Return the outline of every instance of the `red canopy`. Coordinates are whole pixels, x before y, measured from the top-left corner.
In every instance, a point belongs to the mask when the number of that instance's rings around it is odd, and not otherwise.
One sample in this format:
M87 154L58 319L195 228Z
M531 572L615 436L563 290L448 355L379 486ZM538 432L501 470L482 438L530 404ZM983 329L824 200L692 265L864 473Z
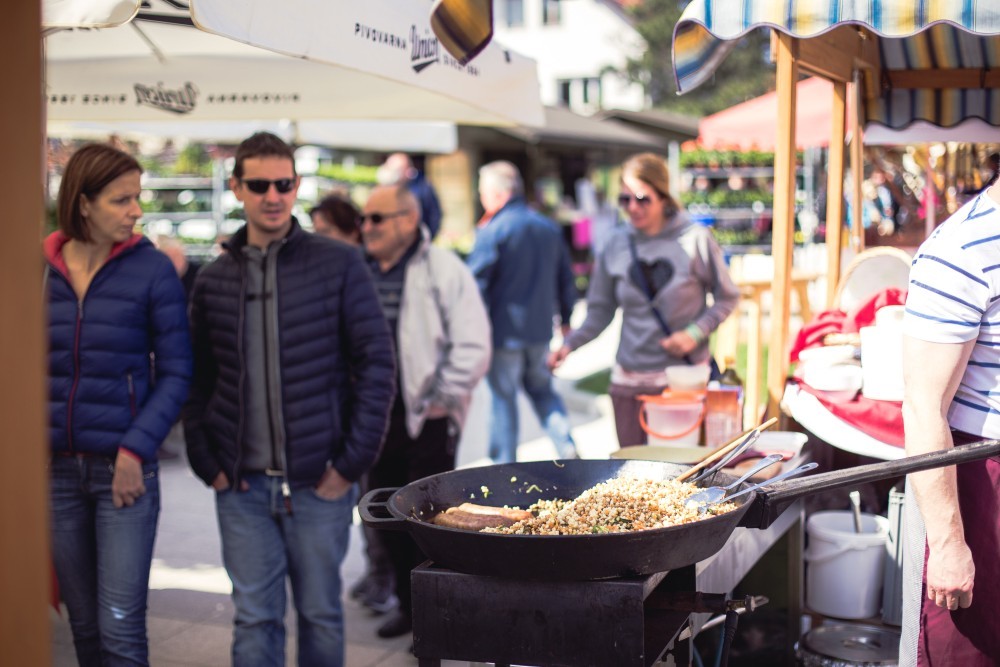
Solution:
M775 147L777 108L777 93L771 92L764 95L709 116L700 121L698 143L706 148L773 151ZM831 111L833 90L832 83L825 79L814 77L798 81L797 88L796 143L798 148L828 146L830 137L832 121Z

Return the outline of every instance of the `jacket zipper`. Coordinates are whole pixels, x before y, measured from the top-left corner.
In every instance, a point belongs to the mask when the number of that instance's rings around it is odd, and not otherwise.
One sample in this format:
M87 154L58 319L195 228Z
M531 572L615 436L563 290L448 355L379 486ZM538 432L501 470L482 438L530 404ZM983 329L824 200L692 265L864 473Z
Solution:
M83 306L83 299L76 301L78 306L74 337L73 355L74 363L74 372L73 381L67 405L67 442L70 453L75 453L73 439L73 406L80 377L80 361L79 352L82 323L84 315Z
M126 377L128 390L130 411L133 418L135 418L137 414L136 399L133 376L131 372L126 375Z
M75 453L72 424L73 420L73 405L80 378L80 357L79 353L82 324L84 317L84 299L111 261L131 253L135 248L128 248L115 257L105 261L97 270L91 280L83 297L77 298L77 318L75 327L73 348L74 370L73 382L67 404L67 443L70 454ZM70 292L76 294L69 277L58 270L54 270L56 274L61 276L65 280Z
M283 498L283 503L287 514L292 515L293 511L285 457L283 448L284 443L275 425L275 397L271 390L271 344L277 341L271 341L270 335L272 328L272 319L277 317L275 306L277 285L276 280L270 298L261 298L265 368L265 389L267 396L268 420L271 433L272 451L272 464L274 469L282 471L281 491ZM276 263L276 249L273 254L268 252L268 248L263 248L262 275L262 293L266 295L269 287L268 274L269 263L272 257Z

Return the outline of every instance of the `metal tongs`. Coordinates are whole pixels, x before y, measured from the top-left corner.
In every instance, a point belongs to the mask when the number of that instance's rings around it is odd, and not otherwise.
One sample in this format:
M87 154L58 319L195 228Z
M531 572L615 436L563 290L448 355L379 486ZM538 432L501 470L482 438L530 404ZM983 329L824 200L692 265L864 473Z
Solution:
M687 481L694 484L709 477L722 468L736 457L743 453L756 442L762 432L777 422L777 418L772 418L743 434L702 461L677 477L677 481ZM701 471L697 476L691 478L694 473Z
M726 467L727 464L753 446L759 438L761 432L759 427L752 430L740 443L721 458L693 478L688 480L690 483L695 484L710 477L720 470Z
M728 491L736 488L745 481L764 469L782 460L782 454L772 454L764 458L743 475L733 482L725 486L715 486L704 488L692 494L685 502L685 506L692 507L711 505L723 499Z

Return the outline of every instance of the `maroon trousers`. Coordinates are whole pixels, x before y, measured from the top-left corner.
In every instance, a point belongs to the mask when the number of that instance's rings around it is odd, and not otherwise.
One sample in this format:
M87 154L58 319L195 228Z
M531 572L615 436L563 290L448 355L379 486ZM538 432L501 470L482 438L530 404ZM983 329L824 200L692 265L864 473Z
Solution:
M927 598L926 566L928 553L925 546L924 571L917 664L921 667L995 667L1000 665L1000 460L989 459L957 466L957 484L966 540L971 550L975 566L975 575L972 606L953 611L937 606Z

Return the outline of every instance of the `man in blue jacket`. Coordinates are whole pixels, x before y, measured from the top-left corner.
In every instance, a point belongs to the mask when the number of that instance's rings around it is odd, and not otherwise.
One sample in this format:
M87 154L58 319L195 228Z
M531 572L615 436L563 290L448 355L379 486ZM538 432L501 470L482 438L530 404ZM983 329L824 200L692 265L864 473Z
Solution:
M574 458L576 454L564 405L553 389L547 361L557 305L563 331L568 331L576 291L567 248L558 225L529 207L523 197L523 183L517 168L508 161L495 161L479 169L479 196L489 222L479 230L468 264L475 276L491 319L494 351L487 378L493 395L489 454L493 461L499 463L515 461L518 436L517 392L522 385L535 411L561 458Z
M291 149L272 133L257 133L239 145L230 187L244 206L246 224L225 245L223 254L199 272L192 295L191 313L195 374L184 417L189 460L196 474L215 490L224 562L232 583L236 611L232 657L234 665L285 665L285 580L288 575L298 616L298 665L344 665L340 566L345 555L355 499L351 486L377 457L394 394L395 369L391 337L369 273L358 249L303 231L291 214L299 182Z

